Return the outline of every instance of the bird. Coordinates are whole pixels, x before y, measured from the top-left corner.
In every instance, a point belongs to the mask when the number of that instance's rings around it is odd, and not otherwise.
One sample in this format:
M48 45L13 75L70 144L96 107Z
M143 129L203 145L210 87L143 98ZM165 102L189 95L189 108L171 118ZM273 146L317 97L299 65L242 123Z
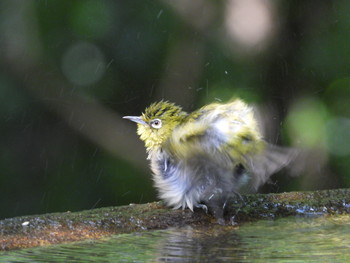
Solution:
M256 192L258 188L268 180L270 176L289 164L296 154L287 148L271 144L265 141L262 135L252 107L237 97L226 103L219 103L215 102L204 106L190 113L186 112L179 106L171 102L162 100L152 104L139 116L124 116L123 118L137 123L137 133L145 145L152 173L154 185L158 192L160 199L164 201L166 205L175 209L188 208L193 211L197 207L208 211L216 217L219 223L224 221L225 208L228 200L244 193Z

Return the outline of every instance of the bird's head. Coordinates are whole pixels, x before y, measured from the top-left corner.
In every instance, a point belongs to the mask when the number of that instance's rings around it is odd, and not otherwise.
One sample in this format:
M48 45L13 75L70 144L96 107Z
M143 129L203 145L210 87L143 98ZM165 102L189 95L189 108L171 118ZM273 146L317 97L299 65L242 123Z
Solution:
M165 101L159 101L161 102L154 103L149 106L141 116L124 116L123 119L128 119L132 121L137 123L138 128L137 133L142 141L144 141L147 151L157 148L163 144L171 135L172 131L187 117L187 113L182 110L182 108L172 103Z

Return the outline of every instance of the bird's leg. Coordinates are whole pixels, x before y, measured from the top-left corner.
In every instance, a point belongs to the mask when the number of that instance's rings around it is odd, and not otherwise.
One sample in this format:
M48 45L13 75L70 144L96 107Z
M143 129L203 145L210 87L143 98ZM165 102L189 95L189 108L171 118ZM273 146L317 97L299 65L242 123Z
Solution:
M218 224L223 225L225 225L224 212L224 210L221 205L212 205L210 209L210 210L213 215L217 220Z
M224 200L221 195L222 194L212 194L212 196L211 194L206 202L205 202L207 206L210 213L216 218L218 223L221 225L225 225L224 215L224 211L226 206L226 199Z

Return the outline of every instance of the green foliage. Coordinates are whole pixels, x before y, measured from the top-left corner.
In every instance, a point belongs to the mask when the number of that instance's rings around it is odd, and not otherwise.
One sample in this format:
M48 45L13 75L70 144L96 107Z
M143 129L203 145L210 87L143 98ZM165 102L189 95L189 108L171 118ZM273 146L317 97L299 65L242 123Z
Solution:
M270 113L263 116L270 121L267 125L274 143L280 141L280 128L284 128L283 136L303 147L319 147L331 164L323 187L350 187L349 121L350 117L350 33L350 2L345 0L327 1L300 1L273 3L273 34L268 43L244 49L225 35L226 5L219 1L203 1L211 6L194 6L197 1L188 1L188 6L174 7L178 1L133 0L129 1L102 0L74 1L29 1L19 7L16 1L6 0L0 3L0 32L2 36L0 62L2 70L0 76L0 134L2 142L0 152L0 187L1 199L6 201L0 209L0 218L26 214L85 209L97 206L115 205L146 201L155 199L148 170L143 170L124 160L122 152L131 149L117 149L113 158L107 151L77 129L73 130L69 118L62 117L75 96L98 102L109 111L120 113L120 116L139 114L149 103L162 99L173 101L189 112L216 100L226 101L234 97L240 97L249 103L259 104L270 109ZM28 81L36 67L44 67L44 73L36 74L38 90L34 92ZM58 79L63 87L56 98L51 98L49 86ZM296 190L286 180L281 190ZM130 135L121 128L114 132L125 138ZM58 101L61 105L61 113L50 105ZM135 158L146 157L135 153ZM15 73L25 67L25 72ZM68 113L73 118L77 112ZM100 126L97 119L96 130Z

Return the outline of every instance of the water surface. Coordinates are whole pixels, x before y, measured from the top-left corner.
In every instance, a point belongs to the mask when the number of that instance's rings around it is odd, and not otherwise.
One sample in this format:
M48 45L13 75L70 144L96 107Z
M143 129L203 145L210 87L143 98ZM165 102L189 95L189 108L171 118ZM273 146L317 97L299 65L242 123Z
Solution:
M350 215L310 218L303 218L293 217L271 221L262 221L244 224L236 228L218 226L213 229L187 227L112 236L107 239L81 242L77 243L27 249L7 252L0 252L0 262L294 262L350 262Z

